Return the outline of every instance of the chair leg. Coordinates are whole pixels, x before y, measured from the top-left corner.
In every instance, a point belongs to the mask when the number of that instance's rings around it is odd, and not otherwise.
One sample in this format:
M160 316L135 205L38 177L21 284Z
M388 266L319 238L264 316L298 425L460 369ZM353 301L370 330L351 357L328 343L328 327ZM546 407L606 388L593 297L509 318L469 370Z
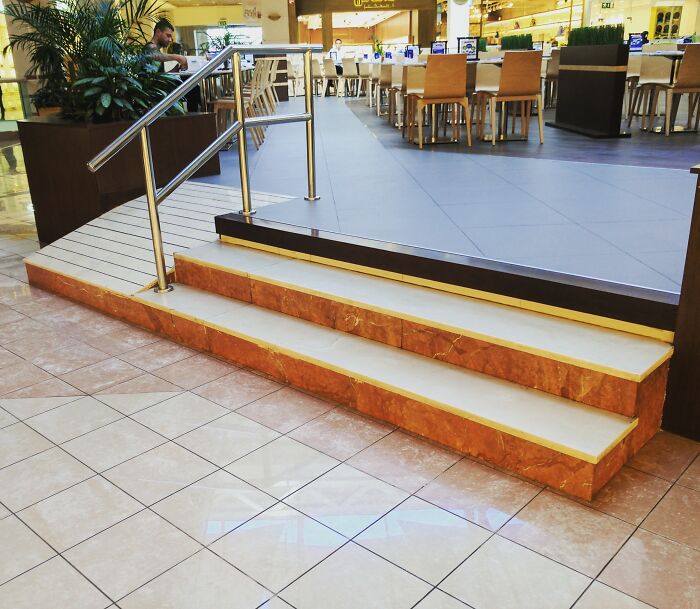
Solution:
M466 137L468 147L471 147L472 143L471 141L472 119L472 114L473 104L471 109L468 99L465 99L461 104L464 109Z
M657 114L657 110L659 95L659 88L654 88L652 95L651 109L649 121L649 131L653 131L655 127L656 120Z
M636 87L633 92L632 95L631 108L628 116L628 120L627 127L630 128L632 120L634 116L637 112L637 107L639 103L639 99L641 87Z
M673 101L673 90L669 88L666 91L666 106L665 129L665 135L668 136L670 135L671 127L672 109Z
M540 95L537 96L538 116L538 124L539 132L540 144L544 144L544 127L543 118L542 99Z
M492 146L495 146L496 142L496 103L497 103L493 97L489 100L490 106L490 116L491 132Z
M423 100L417 100L417 113L418 117L417 119L418 125L418 129L419 149L423 148L424 141L423 134L423 114L425 106Z

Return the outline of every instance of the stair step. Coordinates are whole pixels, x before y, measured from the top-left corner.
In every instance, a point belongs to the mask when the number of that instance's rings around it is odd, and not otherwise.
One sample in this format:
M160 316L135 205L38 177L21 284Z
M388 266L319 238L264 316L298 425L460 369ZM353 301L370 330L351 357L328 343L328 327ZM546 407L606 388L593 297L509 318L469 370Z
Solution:
M308 261L218 241L175 254L177 280L182 283L235 298L423 355L628 416L636 416L644 406L658 410L663 393L647 390L644 385L666 385L650 378L655 372L664 379L673 347L663 341L518 308Z
M627 439L639 421L501 380L267 309L179 284L172 293L160 294L146 290L131 298L145 307L153 328L193 345L267 373L418 433L428 438L584 498L590 498L623 464L629 452Z

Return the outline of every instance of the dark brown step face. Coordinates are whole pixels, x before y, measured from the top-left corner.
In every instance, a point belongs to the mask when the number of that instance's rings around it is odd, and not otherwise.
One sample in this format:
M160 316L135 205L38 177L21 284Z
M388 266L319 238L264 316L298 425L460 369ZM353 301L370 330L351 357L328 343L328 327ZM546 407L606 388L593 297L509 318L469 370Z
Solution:
M472 455L495 465L584 499L590 499L659 428L660 411L652 416L651 411L640 417L637 426L596 463L590 462L488 426L392 391L329 369L320 364L285 354L229 333L206 322L155 305L144 296L129 296L118 294L36 266L28 264L27 269L32 284L79 301L191 347L209 352L234 362L260 371L278 379L396 425L453 449Z
M636 381L499 344L464 335L451 330L396 316L389 313L339 301L238 273L233 269L224 270L193 259L176 256L176 276L178 282L207 291L240 300L345 332L373 340L572 400L628 416L636 416L646 409L657 412L663 405L668 365L662 365L641 381Z

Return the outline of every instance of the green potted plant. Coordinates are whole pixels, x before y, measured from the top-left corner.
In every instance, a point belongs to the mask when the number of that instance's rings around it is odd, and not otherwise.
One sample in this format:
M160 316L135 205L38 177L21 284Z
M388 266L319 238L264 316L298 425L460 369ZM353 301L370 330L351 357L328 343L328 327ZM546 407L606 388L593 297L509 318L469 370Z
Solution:
M49 243L114 207L144 193L144 179L138 143L134 141L97 174L87 171L86 162L181 83L179 77L161 72L143 49L162 10L161 0L68 0L40 5L23 0L16 0L4 8L5 16L23 26L10 39L9 47L26 51L31 65L30 72L41 80L42 85L33 98L39 108L53 106L61 109L60 116L21 121L18 125L40 242ZM215 118L212 114L184 115L182 104L176 103L167 111L170 116L159 120L150 128L156 179L160 186L170 180L216 136ZM218 158L214 158L198 175L209 175L219 172Z
M501 51L518 50L532 50L532 34L522 34L518 35L504 36L501 40Z
M630 135L620 131L629 49L624 43L624 25L606 26L575 28L569 34L568 45L562 48L560 58L557 105L555 122L548 125L597 138L625 137Z

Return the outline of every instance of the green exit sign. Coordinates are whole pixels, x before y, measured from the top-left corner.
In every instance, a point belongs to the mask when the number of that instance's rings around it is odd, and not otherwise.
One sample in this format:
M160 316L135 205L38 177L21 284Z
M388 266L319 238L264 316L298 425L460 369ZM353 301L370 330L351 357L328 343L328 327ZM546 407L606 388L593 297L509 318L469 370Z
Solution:
M609 9L614 8L614 2L602 2L601 4L601 8L604 9Z

